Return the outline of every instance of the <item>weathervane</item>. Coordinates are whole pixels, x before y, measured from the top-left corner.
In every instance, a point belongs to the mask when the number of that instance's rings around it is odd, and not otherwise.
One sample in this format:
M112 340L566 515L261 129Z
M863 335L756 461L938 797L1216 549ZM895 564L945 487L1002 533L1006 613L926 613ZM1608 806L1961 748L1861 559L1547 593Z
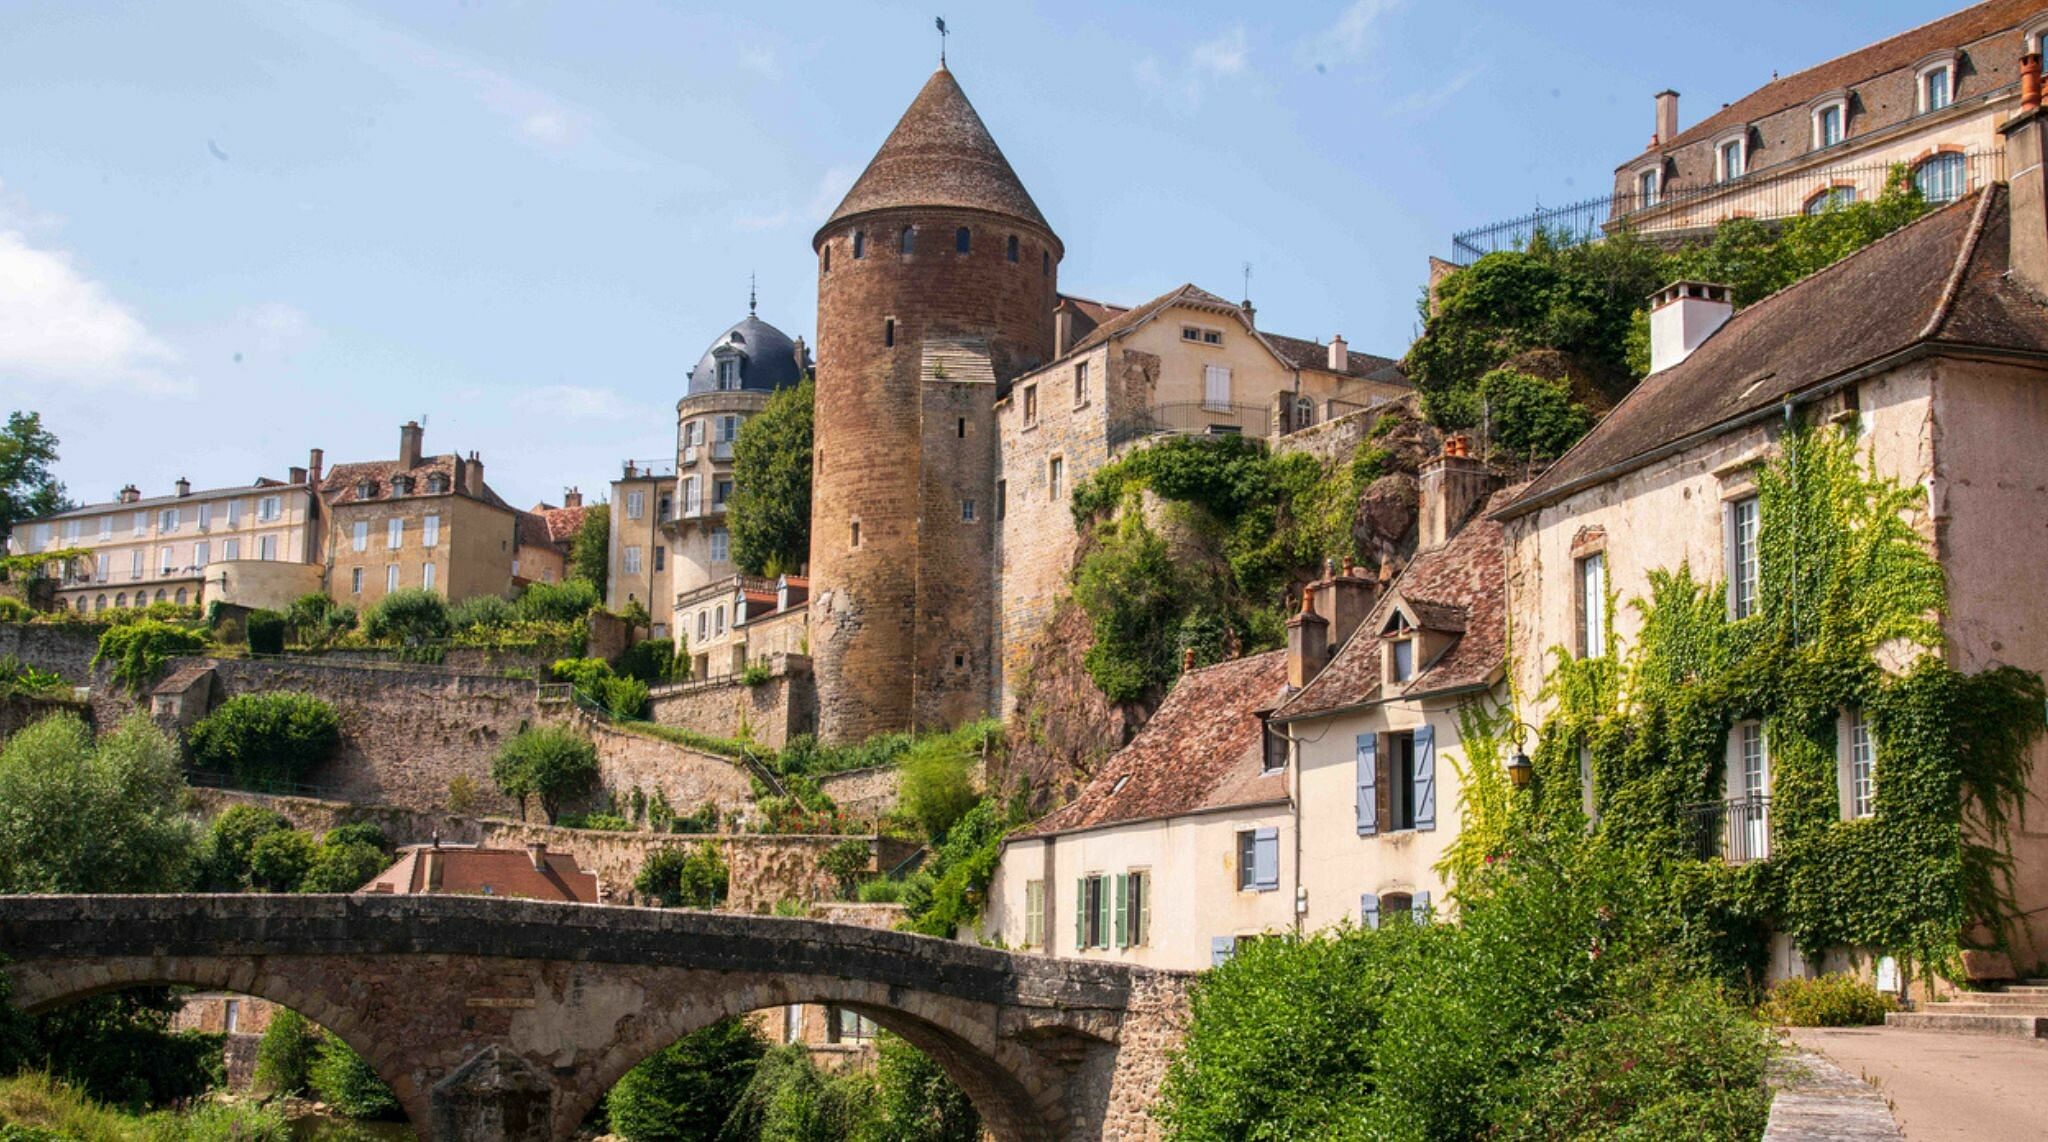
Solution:
M756 316L757 300L756 275L750 271L749 306L750 316Z
M945 21L942 16L935 19L936 28L941 38L941 49L940 62L942 67L946 65L945 46L945 41L949 33Z

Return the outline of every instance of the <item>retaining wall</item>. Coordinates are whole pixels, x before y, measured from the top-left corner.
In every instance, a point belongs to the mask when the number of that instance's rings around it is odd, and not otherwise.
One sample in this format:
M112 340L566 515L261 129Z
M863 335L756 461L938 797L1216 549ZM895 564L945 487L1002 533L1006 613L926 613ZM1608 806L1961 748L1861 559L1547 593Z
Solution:
M800 655L779 655L770 659L771 676L759 685L749 686L738 680L661 686L651 691L650 718L657 723L689 729L717 737L745 738L777 750L797 735L815 732L817 701L810 660Z
M0 623L0 658L12 656L29 666L58 674L75 685L86 685L92 681L91 660L96 652L101 628L82 624L62 623Z

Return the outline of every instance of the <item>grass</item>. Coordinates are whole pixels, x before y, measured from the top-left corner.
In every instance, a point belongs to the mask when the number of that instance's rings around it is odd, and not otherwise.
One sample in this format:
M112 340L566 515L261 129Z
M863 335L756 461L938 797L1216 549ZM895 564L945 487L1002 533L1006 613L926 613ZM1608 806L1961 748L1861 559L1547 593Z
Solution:
M250 1142L286 1142L291 1131L282 1113L274 1108L245 1104L208 1103L186 1113L159 1111L140 1118L102 1105L44 1073L25 1072L0 1081L0 1132L27 1142Z

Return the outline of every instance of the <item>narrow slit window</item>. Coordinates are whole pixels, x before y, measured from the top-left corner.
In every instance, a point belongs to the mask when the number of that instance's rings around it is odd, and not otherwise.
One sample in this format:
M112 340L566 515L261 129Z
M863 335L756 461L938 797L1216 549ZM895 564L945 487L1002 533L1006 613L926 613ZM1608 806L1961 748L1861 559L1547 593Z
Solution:
M967 254L971 252L971 230L966 227L961 227L956 230L956 253Z
M1012 263L1018 262L1020 257L1020 244L1017 236L1012 235L1007 238L1006 251L1007 260Z
M885 347L893 347L895 343L896 322L892 317L885 319L884 328L884 341Z

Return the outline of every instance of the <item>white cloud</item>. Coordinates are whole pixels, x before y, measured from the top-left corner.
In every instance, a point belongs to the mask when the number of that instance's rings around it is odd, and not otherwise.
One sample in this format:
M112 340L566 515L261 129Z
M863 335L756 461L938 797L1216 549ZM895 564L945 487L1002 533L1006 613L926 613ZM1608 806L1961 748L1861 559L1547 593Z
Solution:
M0 380L93 388L119 388L159 396L191 391L191 384L169 372L179 355L155 335L136 314L82 268L74 255L62 249L39 248L19 229L0 230Z
M1379 26L1385 18L1404 4L1406 0L1355 0L1338 15L1335 22L1304 43L1300 54L1304 60L1322 71L1328 64L1358 59L1365 55L1377 42Z
M1393 114L1415 114L1430 111L1447 102L1480 76L1484 68L1476 65L1455 75L1435 88L1413 92L1392 104L1388 111Z
M1141 57L1134 65L1133 75L1140 88L1162 101L1189 111L1198 108L1208 87L1212 82L1242 75L1248 68L1249 52L1245 30L1240 25L1213 39L1196 44L1180 62L1169 65L1152 56Z
M742 66L768 78L777 78L781 73L777 59L772 49L758 47L743 50L738 57Z
M569 385L552 385L530 389L515 395L512 402L515 408L539 415L585 420L623 420L632 413L617 393L611 389Z
M1239 75L1245 69L1247 53L1246 34L1240 25L1218 38L1197 45L1191 52L1190 61L1195 70L1217 76Z

